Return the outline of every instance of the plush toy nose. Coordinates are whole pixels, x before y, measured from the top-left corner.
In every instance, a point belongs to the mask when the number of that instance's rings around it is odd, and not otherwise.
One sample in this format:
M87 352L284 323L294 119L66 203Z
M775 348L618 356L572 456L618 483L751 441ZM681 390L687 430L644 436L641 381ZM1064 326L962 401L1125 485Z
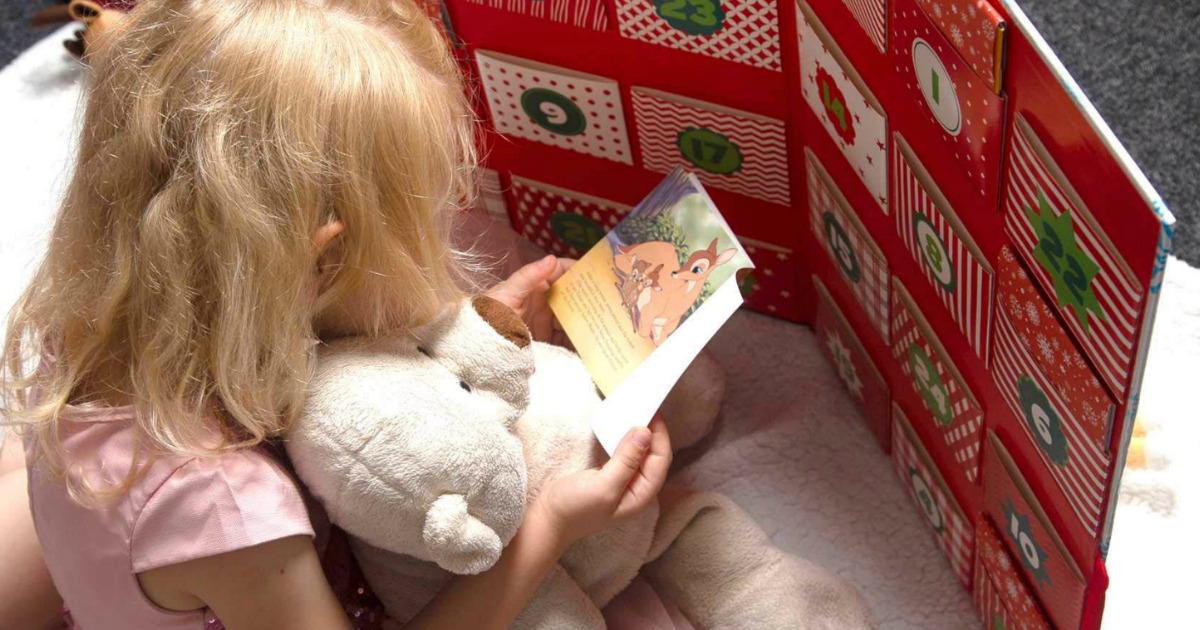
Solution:
M477 296L472 299L472 305L477 314L495 330L501 336L520 348L527 348L532 341L530 332L518 315L510 308L494 299L484 296Z

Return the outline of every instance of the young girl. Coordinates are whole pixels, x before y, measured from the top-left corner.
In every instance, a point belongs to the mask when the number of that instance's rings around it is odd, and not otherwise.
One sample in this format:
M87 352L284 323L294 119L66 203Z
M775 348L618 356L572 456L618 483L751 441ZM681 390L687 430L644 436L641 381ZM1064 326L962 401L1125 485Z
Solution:
M450 223L470 197L474 152L472 118L453 59L421 11L401 0L142 0L127 20L89 53L94 72L76 168L43 264L13 312L5 348L4 416L23 432L29 469L28 496L46 566L77 628L201 628L215 617L227 628L341 628L350 624L322 574L301 494L282 466L262 451L263 440L284 435L302 400L312 365L311 338L341 335L374 335L418 324L459 299L464 267L448 243ZM660 489L672 456L664 425L657 419L649 429L631 431L610 463L555 482L541 494L499 562L487 573L456 578L413 622L414 627L480 628L508 626L570 542L614 525L643 509ZM550 257L522 269L491 293L528 319L537 336L546 334L545 290L563 267Z

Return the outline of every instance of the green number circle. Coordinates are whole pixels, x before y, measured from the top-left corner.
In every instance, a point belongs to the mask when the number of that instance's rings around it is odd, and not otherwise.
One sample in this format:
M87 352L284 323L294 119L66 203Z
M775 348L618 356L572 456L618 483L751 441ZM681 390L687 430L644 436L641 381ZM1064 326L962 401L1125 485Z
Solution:
M531 88L521 95L521 104L524 111L535 124L555 134L571 136L583 133L587 126L587 120L582 110L569 98L557 92L542 88Z
M743 296L751 296L756 289L758 284L756 276L752 273L746 273L746 274L739 284L739 289Z
M923 260L931 271L935 280L942 288L951 293L955 292L956 286L955 270L944 242L937 233L935 228L924 214L917 212L913 218L913 226L917 244Z
M1062 467L1067 465L1069 458L1068 448L1060 417L1046 395L1029 376L1023 376L1018 379L1018 394L1025 421L1039 447L1055 465Z
M719 0L653 0L657 15L673 28L690 35L697 36L709 36L723 29L726 15Z
M848 280L856 284L861 280L862 270L848 235L835 216L827 211L823 216L826 241L836 262Z
M558 211L551 217L550 224L554 233L561 242L581 252L589 251L597 242L605 236L605 230L590 219L580 214L564 211Z
M949 401L948 389L941 380L932 361L926 352L917 343L911 343L908 349L909 364L913 374L913 378L918 390L927 406L937 421L946 426L952 424L953 415Z
M909 469L912 487L922 511L930 524L936 532L942 533L944 529L944 521L940 510L926 481L914 467Z
M743 156L739 147L722 134L703 128L687 128L678 134L676 142L682 156L692 164L708 172L716 174L731 174L740 170L743 162Z

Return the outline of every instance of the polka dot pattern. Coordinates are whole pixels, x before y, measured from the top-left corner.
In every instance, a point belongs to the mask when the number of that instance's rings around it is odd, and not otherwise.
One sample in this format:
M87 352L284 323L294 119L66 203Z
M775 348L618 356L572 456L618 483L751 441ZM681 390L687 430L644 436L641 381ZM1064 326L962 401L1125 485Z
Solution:
M632 165L631 153L618 83L599 77L581 75L572 71L485 51L477 51L478 70L485 90L493 124L497 132ZM574 104L585 120L582 132L573 134L557 133L535 121L522 105L522 96L534 89L550 91ZM551 103L548 110L550 118L564 115L560 107Z

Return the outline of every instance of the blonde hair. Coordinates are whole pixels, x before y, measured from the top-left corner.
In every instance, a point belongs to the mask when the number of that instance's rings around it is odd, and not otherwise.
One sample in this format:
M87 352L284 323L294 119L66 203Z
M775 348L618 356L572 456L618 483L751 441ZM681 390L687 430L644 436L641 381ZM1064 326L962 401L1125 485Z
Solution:
M206 454L204 417L221 419L222 450L253 445L285 431L302 401L312 362L308 347L314 320L338 308L349 295L362 305L354 332L367 335L419 323L459 296L460 262L448 239L456 211L471 201L474 158L473 120L456 63L439 32L410 0L144 0L89 60L94 70L75 172L54 226L47 255L10 317L5 350L4 413L38 444L37 454L60 463L58 439L64 409L97 391L117 392L135 406L138 436L162 453ZM317 228L336 218L346 226L329 261L336 269L320 300L311 300L311 278L318 262L311 237Z

